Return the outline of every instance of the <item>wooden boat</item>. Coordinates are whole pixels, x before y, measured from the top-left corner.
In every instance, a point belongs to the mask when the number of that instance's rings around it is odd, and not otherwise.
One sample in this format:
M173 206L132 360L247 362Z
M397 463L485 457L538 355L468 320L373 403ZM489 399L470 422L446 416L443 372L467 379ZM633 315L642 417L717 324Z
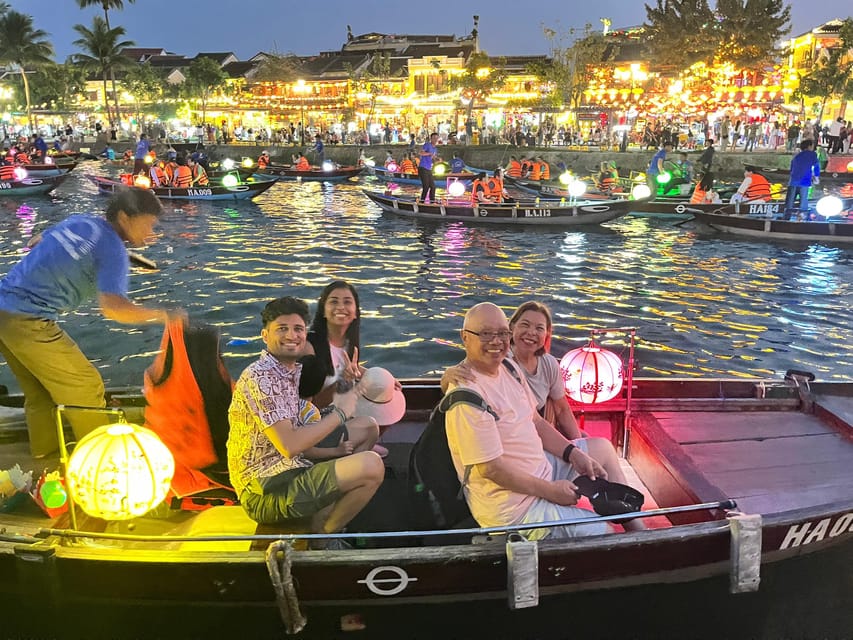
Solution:
M785 218L774 217L774 213L784 211L784 203L779 210L779 205L763 205L772 208L769 215L763 208L753 205L748 205L748 209L755 207L758 211L736 214L732 212L732 205L712 211L688 210L697 221L724 233L768 239L809 241L814 242L853 243L853 219L845 217L827 219L819 216L813 220L789 220Z
M234 186L224 186L220 184L211 184L207 186L197 186L189 188L161 187L152 187L151 189L160 199L179 200L238 200L254 198L270 188L277 181L263 177L253 177ZM85 176L96 185L100 193L109 195L126 186L118 180L92 175Z
M213 180L218 180L227 175L237 175L241 181L249 180L256 172L256 170L252 168L236 167L230 170L226 170L219 167L212 167L207 173L208 177Z
M22 180L5 182L7 181L0 182L0 197L13 197L25 195L34 195L45 194L51 191L59 185L68 175L67 172L60 175L41 177L33 177L29 176Z
M27 175L31 177L50 177L70 172L79 164L75 161L69 162L59 162L51 164L45 164L41 163L35 164L28 164L20 165L27 171Z
M321 181L326 182L340 182L354 177L360 174L364 168L360 166L336 166L328 170L321 167L316 167L312 166L310 170L304 171L295 169L293 165L278 165L272 164L262 169L256 169L257 174L276 177L281 180Z
M340 614L361 614L371 638L548 637L571 624L571 636L677 638L849 638L853 612L853 383L819 383L795 374L791 380L703 379L635 379L632 391L606 403L586 406L586 429L628 447L623 466L646 497L646 531L528 543L507 529L431 532L406 530L408 450L440 395L436 380L403 380L408 413L382 437L390 451L385 482L366 512L390 518L369 529L354 523L344 537L357 546L347 551L308 551L299 532L253 524L237 506L217 506L200 512L160 513L119 524L79 517L77 529L69 529L65 515L55 520L31 511L0 513L0 606L5 636L26 637L267 637L299 629L304 615L309 637L333 637ZM140 422L141 398L118 392L109 399L133 422ZM0 450L26 450L18 426L3 429ZM0 395L0 405L18 407L22 398Z
M853 172L832 172L822 171L820 177L820 183L822 186L837 187L842 187L848 184L853 184ZM772 182L780 182L787 185L790 175L790 171L785 169L761 169L760 171L766 178Z
M384 167L375 165L372 169L375 176L382 181L392 183L414 185L420 186L421 182L417 174L412 174L390 171ZM438 175L434 175L436 186L442 188L446 188L447 180L457 180L469 185L473 180L476 174L465 172L460 173L448 173L442 176Z
M565 203L524 201L473 207L469 199L443 199L439 202L426 204L411 196L386 195L379 192L364 190L365 195L387 212L406 217L452 221L459 220L490 224L507 224L535 226L548 225L570 226L581 225L595 225L621 217L629 212L634 201L622 200L593 201L587 200L566 201Z

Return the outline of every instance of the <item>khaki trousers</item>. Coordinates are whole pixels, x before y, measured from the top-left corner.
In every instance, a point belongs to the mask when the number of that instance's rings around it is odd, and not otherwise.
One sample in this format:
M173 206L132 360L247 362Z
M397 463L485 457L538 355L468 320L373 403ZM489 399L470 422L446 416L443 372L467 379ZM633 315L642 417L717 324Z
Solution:
M25 397L25 411L29 435L31 455L41 458L58 450L58 435L54 412L55 406L60 404L93 407L105 407L104 384L100 374L75 343L54 321L27 315L15 314L0 311L0 350L17 380ZM71 411L68 417L77 440L95 428L110 421L105 414Z

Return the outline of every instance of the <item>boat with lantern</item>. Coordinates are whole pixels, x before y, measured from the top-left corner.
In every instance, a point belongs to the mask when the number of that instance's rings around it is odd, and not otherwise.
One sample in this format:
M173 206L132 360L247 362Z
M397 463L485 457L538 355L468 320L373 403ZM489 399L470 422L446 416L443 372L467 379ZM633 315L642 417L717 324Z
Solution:
M142 515L128 517L129 501L96 488L127 486L128 478L107 483L109 473L131 467L141 474L130 486L161 486L162 449L137 427L116 424L80 441L67 464L80 489L70 488L69 512L51 518L37 511L0 510L0 607L7 635L54 637L226 637L239 633L265 637L283 630L309 637L332 637L340 615L360 614L372 637L540 637L571 624L573 633L591 637L633 637L638 629L655 638L718 638L736 629L739 638L799 637L848 638L853 621L853 383L817 382L807 373L789 371L784 380L633 378L631 363L608 381L599 377L606 367L584 367L570 392L600 387L612 392L582 406L587 432L608 436L623 456L622 465L646 499L642 511L594 517L612 523L626 517L643 517L648 529L565 540L525 541L515 527L430 530L411 528L408 513L408 453L441 395L437 379L402 380L407 409L402 421L385 432L388 474L377 496L341 536L356 546L350 550L308 551L305 530L257 525L236 505L213 506L202 511L145 512L164 492L142 504ZM107 412L142 425L146 402L135 390L110 392ZM116 444L147 461L144 465L91 465ZM0 450L25 447L19 422L0 429ZM0 406L11 412L22 406L22 397L0 394ZM46 498L51 503L59 488L54 484ZM582 612L566 621L567 608ZM581 348L563 357L571 363Z
M224 176L220 179L206 186L195 186L187 188L167 187L149 187L150 182L145 185L135 185L144 188L150 188L160 199L175 200L241 200L253 198L264 192L275 184L276 180L265 176L254 175L246 180L242 181L234 174ZM93 175L86 175L88 179L95 184L100 194L111 195L120 189L129 186L119 180Z
M44 163L33 163L20 165L26 172L29 177L51 177L71 172L78 164L75 160L70 162Z
M7 181L0 181L0 197L12 197L28 195L36 195L47 194L58 186L68 177L68 172L58 175L42 177L27 176L19 180Z
M568 199L562 202L540 202L531 199L508 202L472 205L470 197L444 197L433 203L424 203L414 196L396 195L364 189L365 195L385 212L411 218L456 221L468 221L487 224L506 224L534 226L561 226L596 225L613 220L628 214L634 201L626 200L606 200Z
M421 186L421 181L417 174L404 173L381 166L376 165L371 169L376 178L384 182ZM444 188L451 182L458 181L469 186L477 175L466 171L457 173L449 172L444 164L438 165L433 172L434 179L437 187Z
M256 172L261 175L274 177L280 180L316 181L331 182L341 182L357 176L365 169L361 166L339 166L331 161L327 161L320 167L313 166L308 170L297 170L294 165L286 165L270 164Z

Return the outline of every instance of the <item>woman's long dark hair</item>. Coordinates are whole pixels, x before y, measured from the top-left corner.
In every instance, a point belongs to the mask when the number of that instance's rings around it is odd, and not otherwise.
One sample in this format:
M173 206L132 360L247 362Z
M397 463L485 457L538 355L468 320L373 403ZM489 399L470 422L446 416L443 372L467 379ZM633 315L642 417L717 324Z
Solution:
M345 332L347 355L352 358L356 348L360 348L360 318L361 314L358 293L352 285L342 280L332 282L324 288L318 300L316 312L310 328L309 339L318 357L326 370L326 375L333 375L334 371L328 339L328 328L325 313L325 305L330 294L336 289L348 289L353 296L356 308L356 317Z
M714 184L715 178L713 172L707 170L703 175L698 185L701 191L706 193L712 189Z

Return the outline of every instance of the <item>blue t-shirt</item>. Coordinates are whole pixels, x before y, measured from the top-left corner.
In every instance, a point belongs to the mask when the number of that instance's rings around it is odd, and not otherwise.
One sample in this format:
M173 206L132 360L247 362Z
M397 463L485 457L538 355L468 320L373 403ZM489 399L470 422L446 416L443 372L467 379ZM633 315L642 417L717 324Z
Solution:
M144 159L150 150L150 142L146 139L141 139L137 144L135 154L135 159Z
M73 215L45 231L40 242L0 281L0 310L55 320L61 313L75 309L84 301L93 299L100 293L127 296L129 259L123 242L111 225L103 218L85 215Z
M324 151L324 144L321 140L317 140L315 143L314 148L317 153L323 153Z
M666 158L666 149L660 149L652 158L648 168L647 173L652 175L656 175L659 173L658 162L659 159L665 162Z
M463 172L465 168L464 160L460 158L452 158L450 166L452 172L457 173Z
M820 176L820 169L819 160L817 154L814 150L809 149L798 152L792 159L790 169L789 186L811 186L812 182L812 176Z
M433 167L433 157L437 152L436 147L429 142L426 142L421 149L427 153L420 155L420 167L431 170Z

